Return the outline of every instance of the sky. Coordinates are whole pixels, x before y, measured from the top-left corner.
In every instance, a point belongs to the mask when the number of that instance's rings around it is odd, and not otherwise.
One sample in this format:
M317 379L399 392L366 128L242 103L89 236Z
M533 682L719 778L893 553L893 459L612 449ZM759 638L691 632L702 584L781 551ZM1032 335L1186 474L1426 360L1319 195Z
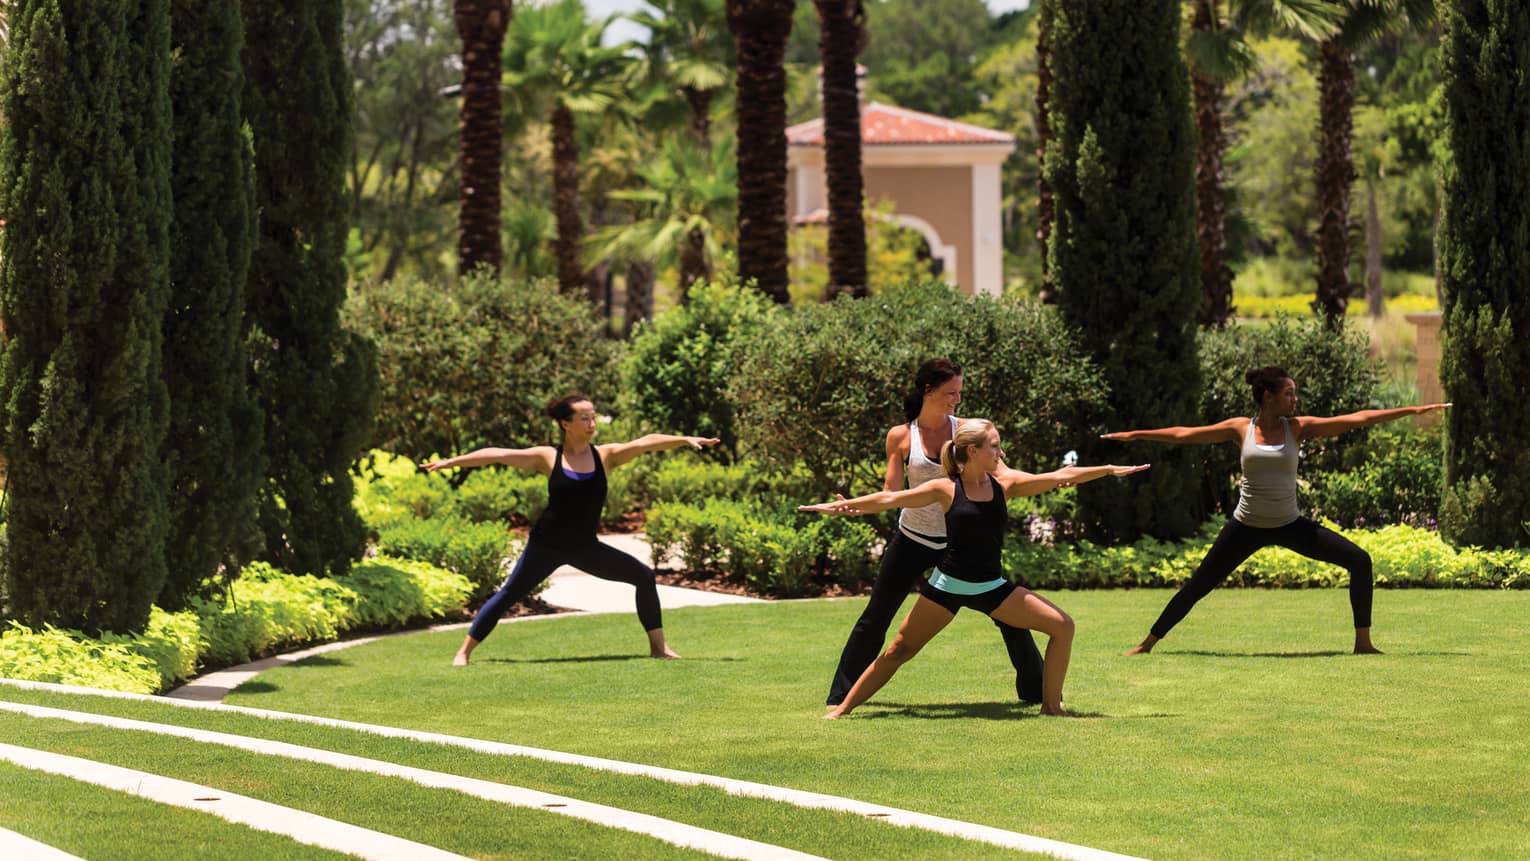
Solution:
M646 4L640 0L584 0L584 5L591 18L598 18L614 14L624 14L642 10ZM646 29L623 20L617 20L606 33L606 43L611 44L631 40L640 40L646 36ZM997 14L1007 11L1026 8L1031 0L984 0L992 13Z

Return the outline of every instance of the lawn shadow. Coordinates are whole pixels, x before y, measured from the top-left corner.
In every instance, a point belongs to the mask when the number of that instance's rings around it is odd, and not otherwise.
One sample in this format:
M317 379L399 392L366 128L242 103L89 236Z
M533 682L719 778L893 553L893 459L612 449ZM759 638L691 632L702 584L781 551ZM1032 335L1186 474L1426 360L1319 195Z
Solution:
M880 701L865 704L852 714L852 718L880 718L903 717L922 719L950 719L972 718L986 720L1024 720L1044 717L1037 706L1013 701L950 703L923 703L915 704ZM1089 719L1154 718L1173 718L1181 715L1165 713L1117 715L1100 712L1069 709L1068 717Z
M322 667L351 666L350 662L327 655L321 654L306 657L294 662L287 663L286 666L299 667Z
M609 654L603 655L568 656L537 658L489 658L475 659L473 663L538 664L563 663L584 663L655 660L650 656L635 654ZM736 657L691 658L681 657L681 662L696 663L734 662L744 660Z
M259 694L276 692L281 690L280 686L268 682L257 680L251 680L237 686L229 693L248 694Z
M1203 650L1179 650L1181 651L1165 652L1164 655L1173 655L1203 657L1238 658L1317 658L1347 656L1353 653L1341 650L1327 650L1276 652L1246 652Z

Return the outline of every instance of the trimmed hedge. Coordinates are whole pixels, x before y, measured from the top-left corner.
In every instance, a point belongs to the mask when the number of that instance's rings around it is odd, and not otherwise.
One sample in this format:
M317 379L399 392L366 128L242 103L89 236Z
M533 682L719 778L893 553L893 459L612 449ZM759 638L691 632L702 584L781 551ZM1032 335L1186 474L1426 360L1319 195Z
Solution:
M248 567L222 600L198 600L192 610L171 614L155 607L145 633L130 636L109 634L97 641L77 632L48 627L34 631L15 623L0 635L0 676L141 693L156 693L192 676L198 670L239 663L292 648L335 639L344 632L390 628L460 613L471 587L465 577L417 562L380 558L356 564L346 576L329 579L283 573L259 562Z

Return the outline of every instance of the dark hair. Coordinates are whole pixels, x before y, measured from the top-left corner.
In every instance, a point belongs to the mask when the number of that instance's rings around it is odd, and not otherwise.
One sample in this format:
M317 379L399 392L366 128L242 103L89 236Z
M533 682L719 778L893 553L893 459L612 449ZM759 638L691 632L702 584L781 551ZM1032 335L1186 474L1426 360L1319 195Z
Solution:
M922 407L925 394L930 390L962 374L961 368L951 360L943 358L936 358L925 361L916 372L913 388L905 398L906 421L912 422L916 419Z
M565 421L571 419L574 414L573 405L580 402L591 402L589 398L581 394L574 393L548 403L546 410L547 415L557 421Z
M1262 401L1265 394L1271 392L1276 392L1281 388L1284 381L1291 378L1284 368L1273 366L1267 366L1247 372L1245 376L1245 381L1252 386L1252 396L1256 406L1262 406Z

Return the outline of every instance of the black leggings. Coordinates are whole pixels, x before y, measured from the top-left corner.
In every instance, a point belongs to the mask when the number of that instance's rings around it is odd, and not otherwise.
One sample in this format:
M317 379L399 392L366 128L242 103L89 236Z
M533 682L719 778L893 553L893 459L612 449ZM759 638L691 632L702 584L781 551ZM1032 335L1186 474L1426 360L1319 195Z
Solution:
M1355 628L1370 628L1373 586L1371 558L1365 551L1341 535L1306 518L1299 518L1289 524L1273 528L1258 528L1245 525L1235 519L1228 519L1192 577L1169 602L1151 629L1153 635L1161 639L1188 614L1191 608L1256 551L1267 546L1280 546L1312 559L1341 566L1349 571L1349 594Z
M468 635L480 642L492 632L504 611L526 596L560 566L569 565L601 579L625 583L636 587L636 607L639 619L646 632L662 627L660 606L653 571L636 558L611 546L594 541L576 548L554 547L530 538L511 573L499 590L477 612Z
M938 564L945 551L931 548L911 539L899 531L887 545L867 605L855 623L843 649L826 703L830 705L840 705L851 688L881 650L890 624L914 585L921 581L924 573ZM1006 625L995 620L1016 673L1016 693L1021 700L1038 703L1041 699L1042 657L1029 630Z

